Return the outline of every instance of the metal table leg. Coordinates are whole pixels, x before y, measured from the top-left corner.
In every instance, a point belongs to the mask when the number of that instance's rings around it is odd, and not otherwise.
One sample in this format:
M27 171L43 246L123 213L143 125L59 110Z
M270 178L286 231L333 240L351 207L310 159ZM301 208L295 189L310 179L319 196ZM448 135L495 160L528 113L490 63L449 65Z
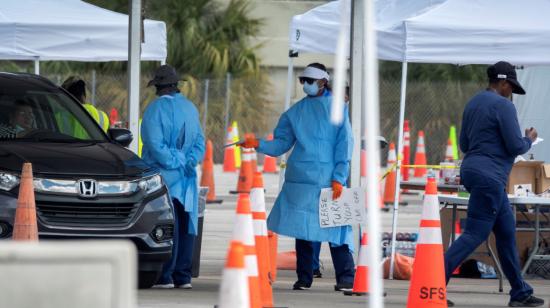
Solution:
M497 273L499 281L499 292L503 293L503 272L499 261L493 251L490 245L489 240L488 238L486 242L486 245L487 249L492 259L495 264L497 269Z
M535 237L533 245L533 248L530 254L528 259L525 264L522 271L522 275L524 276L530 265L535 256L537 255L539 250L539 246L540 234L539 235L540 227L540 219L539 215L540 209L540 205L536 204L538 205L534 205L535 207Z

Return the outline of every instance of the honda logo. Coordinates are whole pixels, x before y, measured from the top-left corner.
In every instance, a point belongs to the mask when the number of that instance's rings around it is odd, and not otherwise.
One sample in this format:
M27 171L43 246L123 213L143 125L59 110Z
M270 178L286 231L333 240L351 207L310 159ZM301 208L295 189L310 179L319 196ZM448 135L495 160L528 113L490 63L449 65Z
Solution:
M94 198L97 194L97 182L94 180L84 179L86 180L80 180L77 182L77 186L78 192L81 197L90 198Z

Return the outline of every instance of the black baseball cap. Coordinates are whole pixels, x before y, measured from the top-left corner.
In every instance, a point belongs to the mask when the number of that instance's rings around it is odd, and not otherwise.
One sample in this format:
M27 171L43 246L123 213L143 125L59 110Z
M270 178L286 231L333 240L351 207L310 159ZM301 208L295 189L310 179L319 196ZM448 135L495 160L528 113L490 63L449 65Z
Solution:
M522 95L526 94L526 92L518 81L516 72L514 66L507 62L503 61L500 61L492 65L487 68L487 74L490 81L506 80L512 85L513 89L513 93Z
M178 76L175 69L172 66L168 65L162 65L155 71L155 75L153 79L148 82L147 86L156 85L165 85L176 84L182 79L178 77Z

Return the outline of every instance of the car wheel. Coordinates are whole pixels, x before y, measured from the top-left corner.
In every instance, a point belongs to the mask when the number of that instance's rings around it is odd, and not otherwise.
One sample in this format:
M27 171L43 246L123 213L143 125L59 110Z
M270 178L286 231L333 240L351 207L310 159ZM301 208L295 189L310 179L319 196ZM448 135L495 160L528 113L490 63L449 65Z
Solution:
M147 289L152 287L158 280L161 274L161 271L140 271L138 275L139 279L138 283L139 289Z

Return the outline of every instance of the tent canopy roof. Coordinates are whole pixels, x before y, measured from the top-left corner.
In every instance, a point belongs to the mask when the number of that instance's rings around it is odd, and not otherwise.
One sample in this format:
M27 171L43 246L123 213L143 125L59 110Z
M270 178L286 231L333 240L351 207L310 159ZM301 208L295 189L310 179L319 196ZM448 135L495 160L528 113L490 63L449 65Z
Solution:
M550 24L547 20L550 15L550 0L532 0L527 2L512 0L421 0L414 1L396 0L377 0L376 8L379 59L387 60L428 63L481 64L495 63L499 60L506 60L517 65L538 65L550 63ZM340 20L340 0L323 5L293 18L290 33L290 49L300 52L323 53L334 54L338 35L338 27Z
M94 61L128 61L128 16L101 8L79 0L3 0L0 9L0 59L11 60L27 60L31 59L48 60ZM167 55L166 27L163 21L144 20L145 41L142 45L141 60L164 61Z

